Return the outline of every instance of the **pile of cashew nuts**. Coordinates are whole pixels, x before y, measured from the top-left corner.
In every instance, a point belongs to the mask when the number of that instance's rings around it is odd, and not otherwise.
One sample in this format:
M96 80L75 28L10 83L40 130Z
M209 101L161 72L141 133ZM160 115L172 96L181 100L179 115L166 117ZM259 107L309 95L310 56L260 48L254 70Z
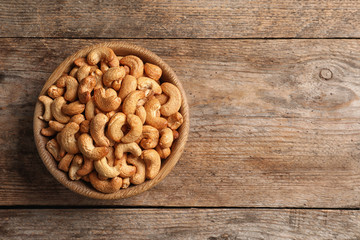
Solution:
M107 47L101 47L93 50L84 58L79 58L74 61L73 68L68 73L64 73L47 91L47 95L40 96L39 101L44 105L44 113L39 118L46 122L47 126L40 131L42 135L51 138L46 144L46 148L58 163L58 168L67 173L71 180L83 180L90 183L97 190L104 193L112 193L118 191L122 188L128 188L131 184L136 185L143 183L147 179L154 179L161 169L162 159L166 159L170 155L173 141L179 137L177 130L183 122L183 117L179 112L181 105L181 93L176 86L168 82L161 83L162 70L159 66L149 63L145 63L136 55L116 56L113 50Z

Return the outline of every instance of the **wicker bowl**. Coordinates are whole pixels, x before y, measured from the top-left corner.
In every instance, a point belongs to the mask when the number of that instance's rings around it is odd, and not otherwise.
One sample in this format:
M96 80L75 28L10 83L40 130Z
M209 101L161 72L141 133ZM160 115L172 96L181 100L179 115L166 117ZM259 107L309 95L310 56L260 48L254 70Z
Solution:
M105 194L97 191L90 184L83 181L73 181L69 179L67 174L57 168L57 163L49 152L46 150L45 145L49 139L40 134L41 129L45 127L45 123L38 118L43 112L43 107L41 103L37 102L35 107L33 125L35 141L37 149L42 160L50 173L61 183L66 187L74 192L91 198L100 199L118 199L125 198L139 194L153 187L165 178L175 166L183 151L187 140L189 129L189 109L185 93L179 80L173 70L158 56L152 52L144 48L131 44L123 42L106 42L84 48L67 58L58 66L45 83L39 95L44 95L49 87L65 72L67 72L72 68L74 60L80 57L85 57L92 49L102 46L107 46L114 50L115 53L122 56L132 54L140 57L143 61L155 64L161 67L163 73L161 81L170 82L178 87L182 95L182 104L180 111L184 118L184 122L178 130L179 134L179 138L174 141L171 154L167 159L162 161L162 165L160 171L156 177L151 180L147 180L143 183L139 185L131 185L129 188L121 189L117 192L109 194Z

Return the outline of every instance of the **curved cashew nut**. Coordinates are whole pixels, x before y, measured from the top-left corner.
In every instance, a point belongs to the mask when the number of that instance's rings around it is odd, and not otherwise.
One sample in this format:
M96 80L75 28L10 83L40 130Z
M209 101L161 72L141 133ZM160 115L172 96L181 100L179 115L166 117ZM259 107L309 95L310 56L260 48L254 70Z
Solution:
M129 177L127 178L123 178L123 180L121 188L123 188L124 189L129 187L130 185L130 178Z
M62 106L66 104L66 100L62 97L58 97L52 102L50 107L51 111L51 112L53 116L57 121L61 123L65 123L69 122L70 118L70 117L64 114L63 113L61 109L62 109Z
M58 165L58 168L63 171L66 172L70 171L69 170L69 167L71 163L72 159L73 161L74 156L73 154L69 154L69 153L65 155L60 161Z
M139 77L137 80L137 87L139 90L143 90L150 89L154 92L153 93L158 95L162 93L162 90L159 84L154 80L150 78L146 77Z
M169 128L165 128L160 131L160 139L159 144L161 147L162 148L170 148L173 142L174 137L173 136L173 131Z
M94 116L95 118L95 108L96 110L95 104L93 98L92 98L86 103L85 110L85 116L87 120L91 120Z
M123 136L124 135L122 130L121 129L124 124L125 124L126 120L126 116L124 113L118 112L112 116L109 122L107 130L107 133L110 138L116 142L120 142L120 141Z
M81 177L85 176L86 175L87 175L93 171L94 167L94 161L92 161L92 160L85 157L84 159L83 157L83 163L81 167L77 170L76 174Z
M104 73L103 78L103 84L108 87L110 87L114 81L123 79L125 76L125 71L124 67L114 67L110 68Z
M106 91L104 88L94 89L94 101L96 105L101 111L108 112L113 111L118 109L121 103L121 99L117 96L117 92L113 89L109 87Z
M74 67L69 73L69 75L75 78L77 76L77 72L79 68L78 67Z
M78 96L81 103L87 103L91 98L91 93L93 90L96 84L96 80L95 77L90 75L81 80L78 89Z
M60 160L60 156L59 151L60 153L60 147L58 143L54 137L53 139L49 140L46 144L46 148L50 154L54 157L54 159L58 161Z
M119 173L120 177L125 178L133 176L136 172L136 167L127 164L127 155L123 155L120 159L116 159L115 161L115 165L119 171Z
M140 147L134 142L131 143L127 143L127 144L122 143L118 144L117 145L115 148L115 155L117 159L121 159L126 151L137 157L141 155L142 151Z
M94 161L94 166L99 175L106 178L113 178L118 176L120 172L119 171L118 167L114 166L114 167L109 166L108 162L106 157L103 157L102 159Z
M157 151L153 149L148 149L150 150L144 150L141 156L142 159L144 160L146 167L145 175L147 179L151 179L155 178L158 173L159 173L161 165L161 160L159 155Z
M181 126L184 120L183 121L183 116L178 112L175 113L171 115L167 118L168 124L169 127L173 130L175 130Z
M113 193L119 190L121 190L120 189L122 185L122 179L118 177L113 178L110 180L100 180L98 177L96 172L92 172L89 176L90 182L94 188L101 192L106 193Z
M96 66L90 66L86 64L86 65L81 66L78 70L76 76L77 74L77 78L80 83L81 83L82 80L89 76L92 72L97 71L95 70L99 68Z
M80 151L84 156L84 157L88 158L92 160L97 160L102 158L108 154L109 150L107 147L96 147L94 146L92 137L89 134L85 133L81 135L80 135L78 139L78 146Z
M169 96L169 97L168 101L164 104L162 105L160 110L161 114L165 116L169 116L179 111L179 110L181 106L181 94L178 88L174 85L170 83L166 82L162 84L161 87L164 93Z
M64 93L64 88L60 88L55 85L53 85L49 87L47 91L48 96L49 96L54 99L59 97L63 95Z
M158 129L161 129L166 127L167 125L167 120L164 118L157 116L157 114L159 111L159 110L161 107L159 100L158 100L154 97L150 99L145 103L144 107L146 111L146 123Z
M155 95L155 96L159 101L162 106L164 104L168 101L169 97L168 96L164 94L159 94L161 95Z
M77 94L78 86L79 86L78 82L74 77L67 75L60 77L57 81L56 86L62 88L66 87L66 91L64 95L65 100L70 101L75 101L76 97L77 99Z
M146 111L144 107L142 106L137 106L135 113L135 115L137 115L141 120L142 124L144 124L146 120Z
M97 64L102 60L109 64L110 67L114 67L119 66L119 61L116 56L116 55L111 48L105 47L99 47L95 49L91 51L90 51L87 57L88 64L92 65L96 65Z
M96 69L95 72L94 71L91 75L95 77L96 81L96 85L95 85L94 89L101 88L103 87L102 78L103 80L103 73L100 69Z
M61 109L64 114L69 115L74 115L82 113L85 109L85 104L80 103L80 101L76 101L69 104L64 104Z
M45 96L43 95L38 98L39 101L43 103L44 107L44 112L43 116L39 116L39 119L47 121L50 121L52 118L51 110L50 107L53 101L54 100L47 96Z
M157 151L161 159L165 159L170 155L171 151L171 149L169 148L162 148L158 145L159 146L156 146L155 150Z
M158 66L150 63L146 63L144 66L144 68L146 75L150 78L154 79L155 81L159 81L160 78L162 74L162 69Z
M74 122L78 124L79 126L85 119L85 118L83 114L77 114L73 116L72 116L70 120L70 122Z
M101 113L99 113L91 120L90 125L90 133L95 142L98 146L103 146L107 147L110 145L110 141L109 140L105 135L105 128L106 124L109 120L107 116L105 114Z
M138 57L133 55L129 55L124 57L120 60L120 62L121 64L126 65L129 67L130 67L130 75L134 76L134 77L138 78L142 76L144 72L144 66L143 61Z
M126 115L130 114L134 114L136 110L137 104L139 100L145 97L145 93L143 91L137 90L135 91L134 91L129 94L128 94L123 103L122 109L123 111Z
M78 58L74 60L74 64L79 67L81 67L88 64L86 60L87 59L83 57L79 57L81 58Z
M76 174L79 169L80 168L83 161L83 159L80 155L76 155L73 159L68 173L70 179L73 180L79 180L81 177Z
M48 128L42 128L40 132L43 136L49 137L54 135L58 133L50 127L46 127Z
M136 157L132 155L129 155L127 159L127 162L130 164L134 165L136 168L136 173L130 178L130 182L137 185L143 183L145 180L145 167L146 167L145 163L140 157Z
M105 72L108 71L109 67L106 62L102 60L101 62L100 60L100 68L103 73L107 73Z
M115 80L114 82L113 80L111 87L116 91L118 91L119 90L121 86L122 80Z
M130 93L136 90L137 86L137 81L135 77L130 75L126 75L122 82L120 90L118 95L121 99L125 99L129 93Z
M83 120L85 121L81 122L80 127L80 132L83 133L88 133L90 129L90 120Z
M49 127L51 128L55 131L60 132L65 126L65 124L59 123L60 122L50 120L49 123Z
M129 132L124 136L120 140L124 143L130 143L135 141L141 136L142 132L142 128L143 126L140 118L137 116L133 114L128 114L127 117L127 122L128 124L131 128Z
M143 125L142 137L143 137L140 143L140 146L144 149L149 149L154 148L158 145L159 139L159 131L155 128L149 125L145 125L144 127Z
M67 152L71 154L75 154L79 152L79 147L78 149L77 141L75 137L75 135L79 130L79 126L78 124L74 122L69 122L71 123L66 124L64 128L61 132L59 132L57 137L59 141L60 146Z

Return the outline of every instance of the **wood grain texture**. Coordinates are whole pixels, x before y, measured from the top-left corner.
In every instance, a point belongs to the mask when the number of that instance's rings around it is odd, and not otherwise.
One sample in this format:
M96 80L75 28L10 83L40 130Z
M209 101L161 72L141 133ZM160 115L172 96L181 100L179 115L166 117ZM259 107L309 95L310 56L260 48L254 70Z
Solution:
M359 40L133 40L128 41L149 48L165 60L174 70L182 82L188 97L190 108L190 131L188 143L182 158L166 179L154 188L138 196L126 200L110 201L91 200L74 194L63 187L47 172L37 154L32 135L32 116L35 102L42 85L59 63L67 56L86 45L97 43L102 40L73 40L63 39L39 40L6 38L0 40L0 133L0 183L0 205L78 205L217 206L268 207L359 207L360 179L360 123L359 101L360 53Z
M223 209L218 209L73 209L29 210L0 210L0 233L3 239L22 239L30 237L34 239L47 239L55 237L57 239L149 239L194 239L223 240L259 239L274 239L278 240L287 239L335 239L360 239L360 215L359 211L335 210L268 210L258 209L254 210L242 209Z
M160 1L156 0L128 1L71 1L67 0L47 1L9 1L1 0L0 5L0 37L28 37L107 38L325 38L340 37L351 38L360 37L360 27L358 23L360 15L360 6L357 1L351 0L310 0L306 1L288 0L237 0L215 1L208 0L194 1L190 0L182 1Z

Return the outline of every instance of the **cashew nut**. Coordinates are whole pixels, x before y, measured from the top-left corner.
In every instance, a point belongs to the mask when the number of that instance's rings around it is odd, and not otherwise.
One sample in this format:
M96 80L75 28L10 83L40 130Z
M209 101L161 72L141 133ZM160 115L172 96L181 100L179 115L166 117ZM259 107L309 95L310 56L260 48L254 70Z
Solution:
M121 129L124 124L125 124L126 120L126 116L124 113L118 112L112 116L109 122L107 130L107 133L110 138L116 142L120 142L120 141L123 136L124 135L122 130Z
M100 68L103 73L106 73L108 71L109 67L105 61L101 61L100 64Z
M100 180L98 177L96 172L92 172L89 176L90 182L94 188L101 192L106 193L113 193L119 190L121 190L120 189L122 185L122 179L119 177L112 178L111 180Z
M169 128L165 128L160 131L160 137L161 135L159 142L159 146L160 144L161 148L170 148L173 142L173 138L174 139L172 130Z
M168 101L169 97L168 96L164 94L159 94L161 95L155 95L155 96L159 101L162 106L164 104Z
M116 91L118 91L121 87L122 80L115 80L114 82L113 80L111 87Z
M58 133L50 127L46 127L48 128L42 128L40 132L42 135L47 137L52 136Z
M160 78L162 74L162 69L158 66L150 63L146 63L144 66L144 68L146 75L150 78L154 79L155 81L159 81Z
M81 80L80 84L78 88L78 96L81 103L87 103L91 98L91 93L93 90L96 84L96 80L95 77L90 75Z
M64 93L64 88L60 88L55 85L52 85L52 87L51 85L47 91L48 96L49 96L54 99L63 95Z
M159 100L158 100L154 97L150 99L145 103L144 107L146 111L146 123L158 129L161 129L166 127L167 125L167 121L165 118L159 117L157 115L161 106Z
M154 148L158 145L159 139L159 131L155 128L149 125L145 125L143 126L142 137L143 137L140 143L140 146L144 149L149 149Z
M61 109L62 109L62 106L66 104L66 99L65 101L64 97L60 96L55 99L54 100L51 104L50 108L53 116L57 121L61 123L65 123L69 122L70 118L70 117L64 114L63 113Z
M136 173L130 178L130 182L137 185L143 183L145 180L145 163L140 157L136 157L132 155L129 155L127 159L127 162L130 164L134 165L136 168Z
M183 122L183 116L178 112L175 113L171 115L167 118L168 123L168 127L172 128L171 129L175 130L181 126Z
M95 104L93 98L92 98L86 103L85 112L85 116L87 120L91 120L95 115L95 107L96 109Z
M146 167L145 175L147 179L151 179L155 178L158 173L159 173L161 165L161 160L159 155L157 151L153 149L148 149L150 150L144 150L142 153L141 158L144 160Z
M94 88L95 89L104 87L103 86L102 80L103 76L103 72L99 69L96 69L95 72L92 73L93 77L94 76L96 80L96 84Z
M120 172L119 171L118 166L110 167L105 156L102 159L94 161L94 166L99 175L104 177L107 178L113 178L119 175Z
M143 126L140 118L137 116L133 114L128 114L127 117L127 122L128 124L131 128L129 132L124 136L120 140L124 143L129 143L133 142L138 139L141 135L142 131L142 126Z
M61 132L59 132L57 137L60 145L65 151L71 154L75 154L79 152L79 147L78 149L77 141L75 137L75 135L79 130L79 126L78 124L74 122L69 122L71 123L66 124L64 128Z
M124 78L125 76L125 71L124 67L113 67L107 70L103 76L103 84L108 87L109 87L112 85L113 81L120 80Z
M108 112L113 111L118 109L121 103L121 99L117 96L117 92L114 89L110 88L106 90L103 88L98 88L100 89L95 89L94 94L94 100L96 105L101 111Z
M83 163L81 167L77 170L76 174L81 177L85 176L86 175L87 175L93 171L94 167L94 161L92 161L92 160L85 157L84 159L83 157Z
M154 92L153 93L158 95L162 93L162 90L159 84L154 80L150 78L146 77L139 77L137 80L137 87L139 90L143 90L150 89Z
M58 132L60 132L65 126L65 124L59 123L60 122L50 120L49 123L49 127Z
M79 101L76 101L69 104L64 104L61 109L64 114L69 115L74 115L82 113L85 109L85 104L80 103Z
M80 132L83 133L88 133L90 128L90 120L83 120L85 121L81 122L80 127Z
M136 172L136 167L127 164L127 156L125 153L120 159L116 159L114 164L118 170L119 172L120 177L125 178L133 176Z
M53 101L54 100L47 96L45 96L43 95L38 98L39 101L43 103L44 107L44 112L43 116L39 116L39 119L47 121L50 121L52 118L51 110L50 107Z
M110 145L110 141L109 140L105 135L105 128L106 124L109 120L107 116L105 114L101 113L99 113L91 120L90 125L90 133L95 142L98 146L103 146L107 147Z
M172 128L174 140L176 140L179 136L179 132L173 129Z
M81 57L79 58L78 58L74 60L74 64L79 67L81 67L85 65L87 65L87 63L86 58L82 57Z
M54 159L58 161L60 160L60 156L59 151L60 153L60 147L58 143L55 138L50 140L46 143L46 148L50 154L54 157ZM141 151L141 149L139 150ZM141 154L141 152L139 153Z
M87 58L88 64L92 65L96 65L97 64L102 60L109 64L110 67L114 67L119 66L119 61L116 56L112 49L107 47L99 47L89 52L88 56L87 54Z
M137 86L137 81L135 77L130 75L126 75L122 82L118 97L119 96L123 101L127 96L128 94L136 90Z
M115 148L115 155L117 159L121 159L126 151L137 157L141 155L142 151L140 147L134 142L131 143L127 143L127 144L122 143L118 144L117 145Z
M80 151L84 156L93 160L97 160L102 158L108 154L109 150L107 147L96 147L94 146L92 137L89 134L85 133L81 135L80 136L77 141L78 141L78 146Z
M144 124L146 120L146 111L144 107L142 106L137 106L135 113L135 115L137 115L141 120L142 124Z
M85 118L83 114L77 114L73 116L72 116L70 120L70 122L74 122L78 124L79 126L85 119Z
M69 75L75 78L77 76L77 72L79 68L78 67L74 67L69 73Z
M165 116L169 116L179 111L179 110L181 106L181 94L178 88L174 85L170 83L166 82L162 84L161 87L164 93L169 97L168 101L164 104L162 105L160 110L161 114Z
M169 148L162 148L158 145L159 146L156 146L155 150L157 151L161 159L165 159L170 155L171 151L171 149Z
M81 166L83 159L80 155L76 155L73 159L68 173L70 179L73 180L79 180L81 177L76 174L76 173Z
M134 77L138 78L142 76L144 72L144 66L143 61L138 57L133 55L130 55L123 57L120 61L121 64L126 65L130 68L130 75L134 76Z
M77 78L80 83L81 83L82 80L89 76L92 72L97 71L95 70L99 68L96 66L95 66L84 65L80 67L77 72Z
M123 103L122 109L123 111L126 115L130 114L134 114L136 110L137 104L139 100L145 97L145 93L143 91L137 90L135 91L134 91L129 94L128 94Z
M69 154L69 153L65 155L60 161L58 165L58 168L63 171L66 172L70 171L69 170L69 167L71 163L72 159L73 161L74 156L73 154Z
M74 77L66 75L64 75L58 79L56 84L58 88L59 87L62 88L66 87L66 91L64 95L65 100L70 101L75 101L76 97L77 99L77 94L78 86L79 86L78 82Z
M130 185L130 178L129 177L127 178L123 178L123 180L121 188L123 188L124 189L129 187Z

